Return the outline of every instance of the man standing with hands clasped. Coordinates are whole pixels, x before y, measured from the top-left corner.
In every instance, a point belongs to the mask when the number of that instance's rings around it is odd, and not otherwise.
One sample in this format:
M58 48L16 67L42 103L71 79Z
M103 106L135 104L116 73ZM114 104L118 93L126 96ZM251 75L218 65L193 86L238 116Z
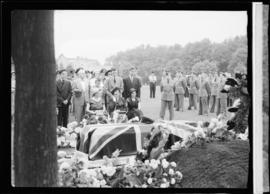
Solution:
M154 73L154 72L153 70L149 77L149 81L150 85L149 83L150 87L150 98L155 98L156 85L157 79Z
M133 88L136 90L136 97L139 98L140 98L140 93L141 83L139 79L139 78L136 77L136 72L135 67L131 67L129 72L129 76L124 79L123 82L124 89L123 93L123 97L126 99L130 97L130 89Z
M72 87L70 81L67 80L67 71L64 69L58 72L60 76L56 83L57 95L57 103L58 113L57 117L58 121L58 126L60 126L67 127L68 119L69 107L70 101L72 94Z

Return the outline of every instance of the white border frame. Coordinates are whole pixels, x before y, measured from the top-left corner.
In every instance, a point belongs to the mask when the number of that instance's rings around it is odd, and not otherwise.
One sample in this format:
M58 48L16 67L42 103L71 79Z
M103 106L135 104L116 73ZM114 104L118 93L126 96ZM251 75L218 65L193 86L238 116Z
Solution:
M252 62L253 70L252 74L253 80L252 86L253 85L253 127L253 193L258 194L263 193L263 128L262 111L263 81L262 83L263 77L262 61L263 57L263 7L262 3L252 3L252 19L253 23L252 28L253 36L252 45L253 43L252 54L253 59Z

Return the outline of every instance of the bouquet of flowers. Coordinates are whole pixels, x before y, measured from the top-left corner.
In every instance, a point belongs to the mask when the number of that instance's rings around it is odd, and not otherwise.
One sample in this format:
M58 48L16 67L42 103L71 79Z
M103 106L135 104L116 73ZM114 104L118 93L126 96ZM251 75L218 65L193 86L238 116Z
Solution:
M178 187L182 186L180 184L183 177L182 173L176 169L177 166L175 162L169 162L165 159L159 160L152 159L150 160L145 160L144 162L140 161L136 161L134 166L128 165L124 166L121 171L118 178L114 182L111 187L130 188L134 187L137 188L157 188Z
M57 129L57 144L58 148L69 148L76 147L76 142L80 132L82 128L80 127L72 126L74 125L69 125L70 128L67 128L58 126Z
M117 179L122 168L117 166L118 158L119 154L122 150L117 150L113 153L111 159L104 155L104 162L100 168L90 168L90 162L88 161L87 154L82 153L78 152L72 158L68 160L62 160L63 158L59 159L59 168L58 185L66 187L111 187L112 183ZM66 153L62 152L57 155L62 156Z

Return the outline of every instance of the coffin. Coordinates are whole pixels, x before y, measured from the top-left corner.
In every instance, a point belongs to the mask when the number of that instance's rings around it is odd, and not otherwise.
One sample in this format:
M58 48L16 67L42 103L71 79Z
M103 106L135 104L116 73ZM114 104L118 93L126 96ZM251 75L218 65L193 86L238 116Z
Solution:
M104 155L111 157L111 154L117 149L123 150L122 151L119 156L127 156L136 155L137 151L141 150L143 146L144 142L144 138L151 132L151 130L155 124L146 124L138 123L134 124L126 123L118 123L116 124L107 124L87 125L81 130L77 146L77 150L88 154L90 160L102 159ZM173 128L172 133L169 144L170 145L182 138L182 139L188 136L196 130L197 126L197 122L185 121L168 121L165 123Z

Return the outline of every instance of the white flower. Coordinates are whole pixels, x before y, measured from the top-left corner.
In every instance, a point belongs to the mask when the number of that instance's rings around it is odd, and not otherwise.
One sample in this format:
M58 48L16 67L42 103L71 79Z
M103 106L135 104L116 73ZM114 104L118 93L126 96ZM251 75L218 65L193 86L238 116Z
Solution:
M77 127L73 130L77 133L80 133L82 129L83 128Z
M152 184L153 181L152 178L148 178L147 182L148 184Z
M71 141L70 144L70 146L74 148L75 146L76 148L76 141Z
M181 180L183 176L181 172L180 171L176 171L175 175L176 174Z
M166 183L162 183L160 186L160 188L166 188L167 186L167 184Z
M173 186L176 182L174 178L171 179L171 183Z
M72 140L76 140L77 136L77 134L73 133L70 135L70 137Z
M174 174L174 170L173 169L169 169L169 174L172 175Z
M145 188L147 188L147 186L148 185L144 184L140 187Z
M62 143L63 142L64 144L65 140L65 138L66 137L62 136L60 137L59 138L60 142Z
M157 160L151 159L150 164L150 166L154 169L156 169L158 166Z
M172 151L173 150L177 150L181 149L181 145L179 141L178 141L174 143L175 144L171 146Z
M151 164L150 163L149 160L145 160L144 164L147 165Z
M100 185L103 186L107 185L106 184L106 181L104 179L100 181Z
M71 167L69 163L65 162L64 162L60 165L59 170L61 171L69 169Z
M61 139L59 138L57 138L57 146L61 146Z
M170 164L172 167L176 167L177 166L175 162L171 162Z
M168 163L166 159L164 159L163 158L162 163L163 168L167 168L169 165L169 161Z
M61 151L61 150L57 152L57 156L60 158L64 158L67 154L65 151Z
M163 176L168 176L168 174L167 173L163 173Z
M61 127L61 131L68 131L68 129L64 127Z
M167 182L167 179L166 178L162 178L162 182L165 183Z
M107 166L109 167L105 166L102 166L101 169L103 173L109 176L113 176L116 171L115 167L111 167Z
M94 177L93 182L91 186L92 187L100 187L101 186L100 182L96 179Z
M72 129L78 125L79 124L75 121L70 123L67 125L67 128Z

